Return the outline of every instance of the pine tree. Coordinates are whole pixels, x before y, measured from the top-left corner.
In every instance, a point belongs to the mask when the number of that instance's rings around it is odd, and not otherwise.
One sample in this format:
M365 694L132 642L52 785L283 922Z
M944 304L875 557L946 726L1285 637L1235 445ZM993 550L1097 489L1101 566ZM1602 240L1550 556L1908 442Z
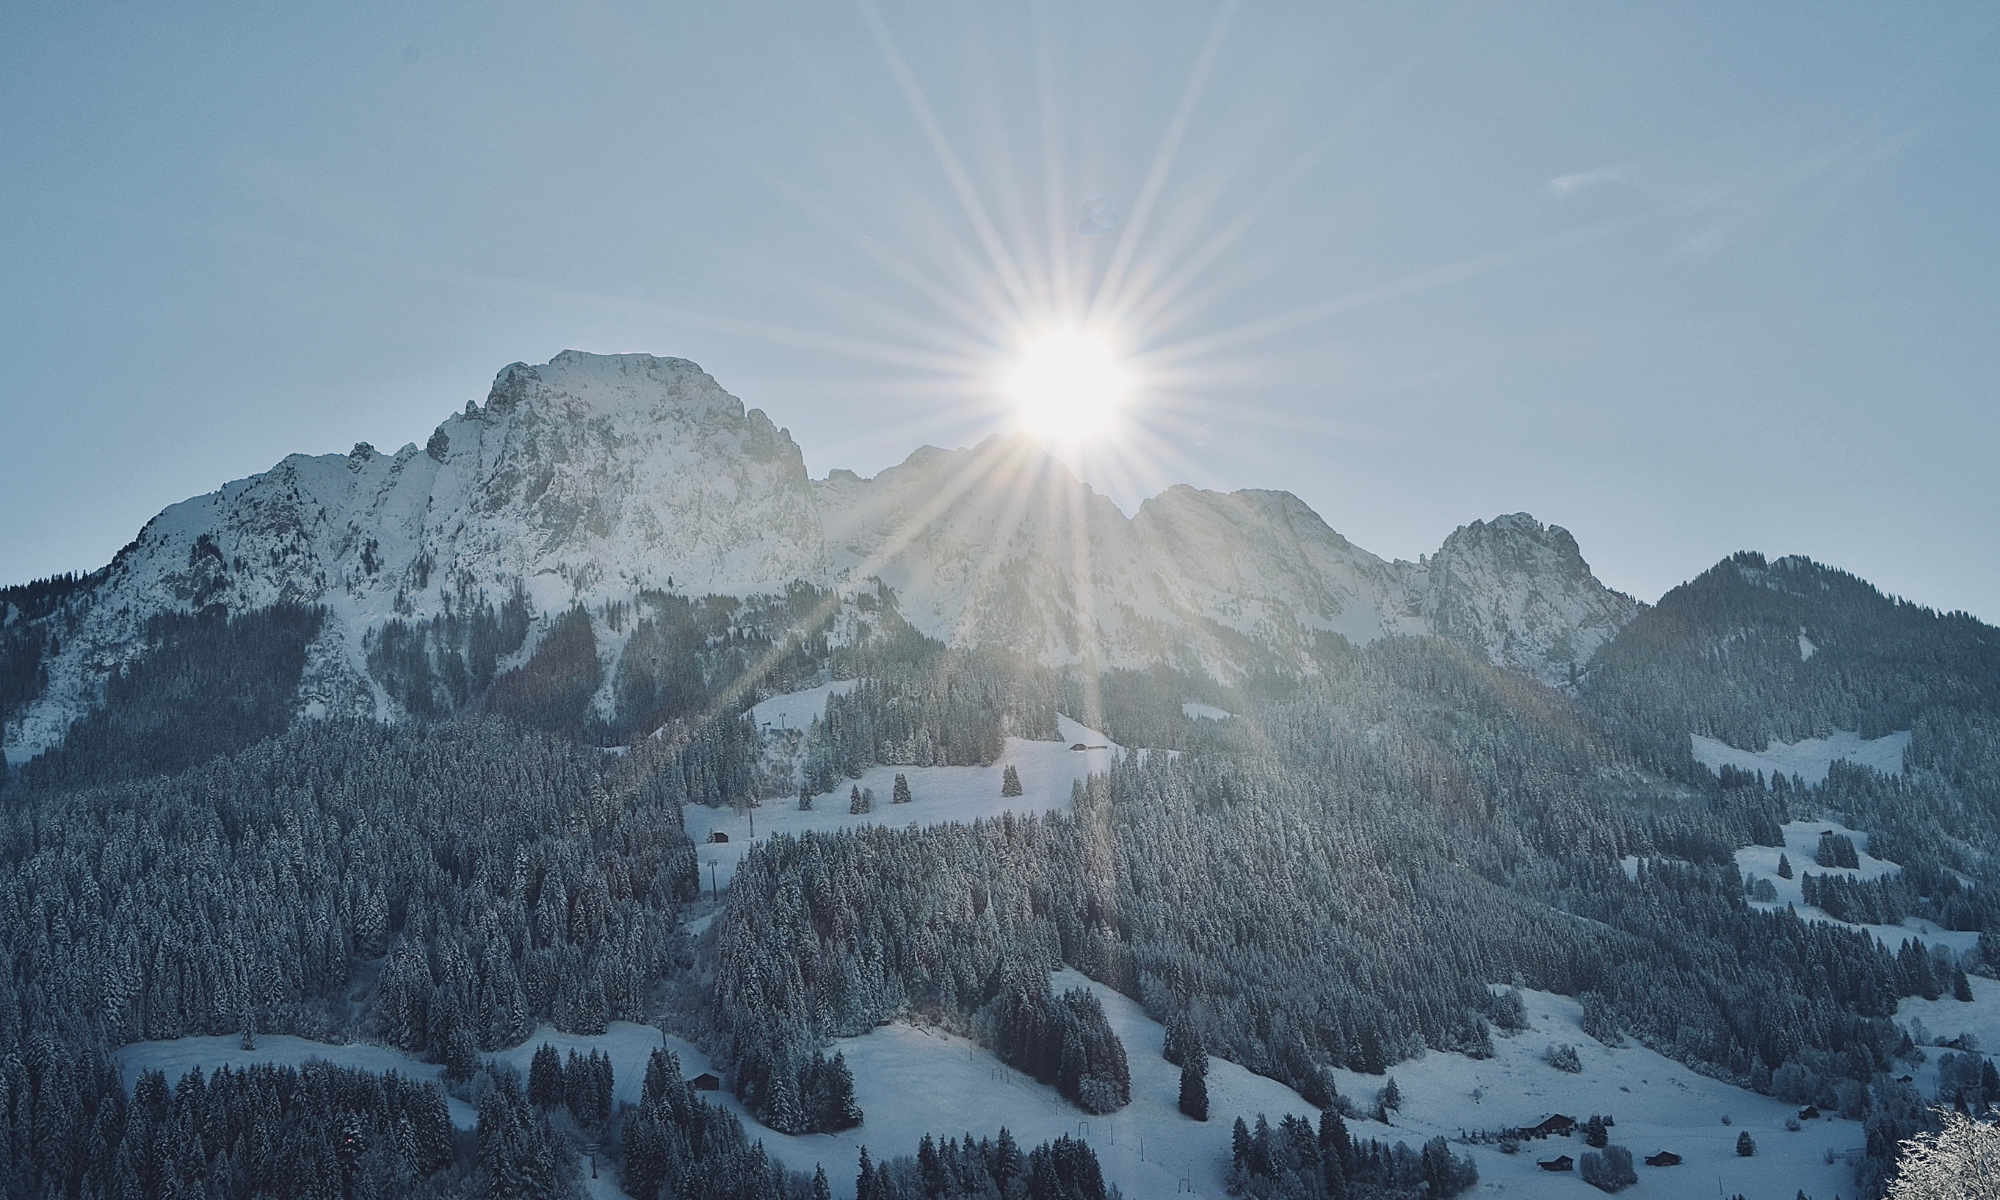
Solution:
M1205 1122L1208 1118L1209 1101L1204 1077L1206 1065L1205 1056L1189 1058L1181 1071L1179 1098L1179 1111L1195 1120Z
M1381 1093L1381 1103L1383 1108L1392 1111L1400 1111L1402 1098L1399 1087L1392 1075L1387 1081Z
M1739 1156L1746 1157L1754 1156L1756 1152L1756 1145L1749 1131L1745 1130L1740 1133L1736 1143L1736 1152Z
M1776 873L1779 878L1788 880L1793 878L1794 871L1787 855L1781 853Z
M1967 976L1962 967L1954 967L1952 988L1954 999L1961 1002L1970 1002L1974 999Z
M1012 764L1004 769L1003 775L1002 798L1009 798L1019 797L1023 795L1023 788L1017 770Z
M798 801L798 811L812 811L813 803L810 781L801 783Z
M1250 1163L1252 1144L1250 1131L1240 1115L1235 1121L1232 1130L1232 1158L1234 1165L1239 1171L1247 1168Z
M1586 1144L1593 1148L1602 1149L1608 1144L1609 1133L1601 1117L1594 1115L1585 1123L1584 1132Z
M872 808L871 797L863 793L859 786L855 785L851 788L850 797L850 815L859 815L869 813Z
M902 804L911 802L912 798L906 775L898 772L895 776L892 794L892 804Z
M564 1077L562 1061L553 1044L545 1043L536 1050L531 1062L526 1095L530 1103L545 1110L554 1108L564 1102Z
M1167 1061L1176 1065L1183 1065L1192 1057L1205 1052L1200 1036L1193 1024L1192 1017L1186 1009L1181 1009L1168 1019L1163 1039L1162 1055Z

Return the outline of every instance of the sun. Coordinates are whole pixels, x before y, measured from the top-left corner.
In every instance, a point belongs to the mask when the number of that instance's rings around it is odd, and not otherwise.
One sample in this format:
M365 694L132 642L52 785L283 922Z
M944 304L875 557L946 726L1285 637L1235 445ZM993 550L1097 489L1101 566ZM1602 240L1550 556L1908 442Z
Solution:
M1112 339L1100 333L1076 330L1051 330L1029 338L1002 377L1002 390L1023 430L1044 441L1083 441L1102 435L1115 425L1133 390L1134 376Z

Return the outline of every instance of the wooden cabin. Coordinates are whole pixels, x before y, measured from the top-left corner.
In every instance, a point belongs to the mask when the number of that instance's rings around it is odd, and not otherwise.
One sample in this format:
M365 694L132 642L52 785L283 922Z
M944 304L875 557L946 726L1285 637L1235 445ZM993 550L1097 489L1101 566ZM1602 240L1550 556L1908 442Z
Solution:
M1555 1172L1567 1172L1574 1169L1574 1161L1571 1156L1563 1155L1551 1160L1543 1160L1538 1162L1538 1166L1544 1171Z
M1523 1130L1525 1136L1538 1138L1552 1136L1572 1136L1578 1124L1573 1117L1561 1114L1553 1114L1537 1125Z
M704 1072L688 1081L691 1089L705 1091L719 1091L721 1082L718 1076L709 1072Z
M1682 1164L1682 1157L1670 1151L1663 1150L1655 1154L1644 1159L1647 1166L1662 1167Z
M1799 1120L1806 1120L1819 1119L1822 1114L1814 1105L1807 1105L1799 1110L1798 1115Z
M730 839L727 833L721 830L712 830L707 841L711 843L728 843Z

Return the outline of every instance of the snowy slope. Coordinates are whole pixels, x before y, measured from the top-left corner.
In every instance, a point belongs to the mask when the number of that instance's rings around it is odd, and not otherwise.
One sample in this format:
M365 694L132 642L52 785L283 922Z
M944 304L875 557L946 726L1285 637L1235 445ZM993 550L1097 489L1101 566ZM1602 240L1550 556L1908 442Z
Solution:
M1437 1052L1390 1069L1404 1100L1388 1131L1370 1120L1349 1123L1354 1136L1420 1141L1436 1135L1457 1139L1463 1131L1528 1126L1558 1112L1582 1121L1597 1113L1615 1117L1611 1141L1632 1151L1640 1182L1620 1195L1659 1198L1742 1193L1757 1200L1788 1200L1799 1189L1812 1196L1852 1195L1852 1170L1844 1161L1826 1162L1827 1154L1859 1153L1866 1141L1861 1124L1836 1118L1807 1121L1796 1134L1783 1128L1794 1107L1695 1073L1644 1047L1607 1048L1581 1033L1581 1005L1571 998L1524 990L1530 1029L1510 1037L1495 1037L1496 1057L1482 1061ZM1502 1154L1496 1145L1453 1146L1475 1158L1482 1181L1470 1196L1502 1195L1525 1200L1575 1200L1598 1195L1573 1174L1540 1171L1536 1161L1565 1154L1579 1159L1587 1148L1581 1134L1523 1142L1519 1154ZM1341 1094L1370 1103L1384 1079L1336 1071ZM1548 1066L1540 1056L1552 1043L1573 1045L1583 1064L1582 1073L1570 1075ZM1681 1166L1651 1169L1641 1160L1663 1148L1684 1156ZM1756 1142L1756 1156L1742 1159L1735 1152L1737 1136L1747 1130Z
M1978 933L1946 930L1920 918L1910 917L1898 926L1868 925L1837 921L1820 908L1805 904L1799 875L1809 872L1816 876L1832 874L1868 881L1901 872L1900 865L1867 854L1868 835L1833 821L1796 821L1782 825L1785 847L1746 846L1735 851L1735 859L1744 876L1770 880L1776 895L1775 901L1748 900L1749 905L1772 912L1790 905L1802 919L1828 922L1870 934L1894 951L1904 939L1915 938L1928 944L1948 946L1957 954L1976 948ZM1820 833L1828 831L1849 837L1856 844L1859 869L1823 868L1815 862ZM1780 856L1788 857L1794 874L1790 880L1777 875Z
M1739 750L1717 739L1691 733L1691 749L1695 759L1715 772L1725 765L1746 771L1759 772L1767 778L1775 774L1802 777L1809 786L1825 783L1832 761L1844 760L1890 775L1902 775L1904 754L1912 736L1910 731L1897 731L1876 739L1864 739L1855 731L1837 731L1828 737L1803 739L1793 743L1771 740L1763 751Z
M1395 634L1442 632L1491 659L1561 685L1638 607L1593 578L1567 532L1520 514L1460 528L1427 563L1388 562L1349 543L1293 495L1272 491L1211 492L1175 486L1127 517L1030 440L993 437L968 450L921 449L871 480L841 470L813 482L791 437L684 359L564 352L543 366L509 365L484 398L443 422L423 447L287 458L270 470L168 508L150 521L64 621L46 693L0 737L11 762L48 748L101 693L105 677L139 654L148 617L221 605L234 612L288 601L326 605L332 618L311 650L298 704L308 714L398 715L365 670L365 638L390 618L424 619L483 595L497 601L520 585L544 619L579 603L594 610L647 589L751 595L801 580L850 593L874 576L887 581L912 625L953 645L1001 647L1051 663L1139 668L1163 661L1233 679L1250 670L1310 671L1309 637L1333 632L1357 643ZM624 635L600 628L600 644L615 657Z
M1102 998L1110 1025L1126 1046L1132 1075L1132 1103L1117 1113L1093 1117L973 1043L942 1031L897 1023L833 1043L854 1074L856 1100L866 1117L860 1127L835 1134L788 1136L759 1126L727 1090L708 1097L739 1116L749 1133L795 1170L824 1164L836 1198L852 1198L859 1148L867 1145L872 1157L910 1155L924 1136L991 1136L1005 1125L1026 1148L1063 1135L1085 1138L1097 1153L1107 1178L1132 1198L1174 1194L1185 1179L1196 1196L1221 1197L1228 1162L1230 1127L1236 1113L1317 1116L1316 1111L1292 1090L1222 1059L1210 1061L1211 1121L1197 1123L1178 1112L1179 1069L1159 1057L1165 1031L1127 998L1070 970L1052 979L1057 990L1086 986ZM601 1049L613 1056L615 1098L636 1102L645 1062L653 1047L664 1044L680 1055L687 1078L710 1068L706 1055L678 1038L665 1038L648 1027L617 1023L597 1037L558 1034L546 1027L520 1047L497 1056L524 1069L535 1048L545 1039L562 1051Z
M1002 754L991 766L872 767L859 780L845 780L834 792L817 796L812 811L800 811L795 800L772 801L751 812L690 805L682 812L688 835L695 843L704 886L727 889L739 862L756 841L781 833L795 837L807 831L827 832L873 824L903 826L969 822L1010 811L1021 814L1068 810L1072 785L1109 768L1125 751L1102 734L1059 715L1060 742L1040 742L1008 737ZM851 815L849 787L867 788L874 793L874 809L866 815ZM1023 786L1023 796L1011 798L1001 796L1004 771L1015 766ZM894 777L904 773L912 792L910 804L891 804ZM1075 752L1069 748L1078 742L1101 748ZM709 840L718 831L728 837L727 843Z

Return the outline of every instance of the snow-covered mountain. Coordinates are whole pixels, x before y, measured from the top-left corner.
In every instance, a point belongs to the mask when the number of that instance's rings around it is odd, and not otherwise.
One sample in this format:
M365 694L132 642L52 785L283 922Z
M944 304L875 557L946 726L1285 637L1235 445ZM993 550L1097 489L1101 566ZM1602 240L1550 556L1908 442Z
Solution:
M540 615L634 597L642 589L749 595L802 580L848 593L873 577L891 586L906 620L951 644L1004 647L1056 664L1091 663L1108 668L1170 662L1233 678L1247 669L1309 670L1309 632L1336 632L1358 643L1386 635L1435 632L1551 683L1561 683L1639 609L1595 580L1568 532L1518 514L1461 528L1426 562L1386 561L1346 541L1297 498L1282 492L1215 493L1177 486L1149 500L1130 519L1030 441L995 437L967 450L922 449L871 480L842 470L812 481L792 437L684 359L564 352L542 367L514 364L501 371L486 399L441 424L423 448L290 457L266 472L163 510L68 609L42 694L4 730L9 759L17 762L53 743L101 691L105 677L140 652L146 620L159 613L254 609L285 601L325 605L331 617L311 651L300 697L308 711L394 715L387 695L368 678L364 639L387 620L431 617L482 593L498 598L520 586Z

